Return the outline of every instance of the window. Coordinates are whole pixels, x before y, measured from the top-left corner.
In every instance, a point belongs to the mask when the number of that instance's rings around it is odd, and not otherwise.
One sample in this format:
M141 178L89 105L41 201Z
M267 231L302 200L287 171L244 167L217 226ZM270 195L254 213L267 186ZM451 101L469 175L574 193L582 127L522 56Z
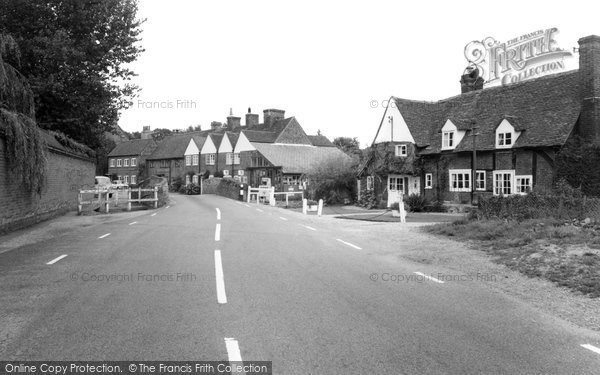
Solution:
M231 153L226 153L226 165L230 165L233 164L233 154Z
M137 166L137 159L135 158L131 158L131 166L133 167Z
M475 180L476 185L475 186L476 190L480 190L485 191L486 189L486 172L484 171L477 171L476 174L476 182Z
M198 175L193 175L192 177L192 181L194 184L198 184Z
M404 179L401 177L389 177L389 190L392 191L399 191L403 192L404 190Z
M513 187L514 171L494 171L494 195L509 195L513 193Z
M215 165L215 154L207 154L206 157L206 164L209 165Z
M199 162L199 156L198 154L194 154L193 156L192 154L192 165L197 166Z
M112 167L116 166L115 165L115 159L113 159L111 158L109 162L109 166Z
M191 164L191 155L185 155L185 164L186 166L190 166Z
M169 166L169 161L167 160L161 160L161 167L164 168L168 168Z
M497 144L497 146L508 146L512 145L512 133L508 132L509 133L498 133Z
M454 147L454 131L451 131L447 132L443 132L443 143L442 148L445 149L449 149Z
M449 190L453 192L471 192L471 186L470 182L471 178L471 170L449 170L450 179L450 183Z
M238 170L238 174L239 176L243 176L244 174L244 170Z
M118 181L121 182L123 180L122 176L119 175L118 177Z
M239 165L240 163L240 154L238 153L234 153L233 156L234 159L233 162L234 165Z
M131 184L136 184L137 182L137 177L136 175L132 175L131 178Z
M368 191L374 190L373 189L373 176L367 176L366 189Z
M121 167L122 165L122 161L121 159L117 159L117 167Z
M287 185L300 185L300 175L288 175L283 177L283 183Z
M407 145L396 145L395 148L395 155L398 156L407 156Z
M426 175L425 173L425 189L432 189L432 175L431 173L427 173Z
M185 184L188 185L190 184L190 176L186 174L185 179Z
M226 169L224 170L223 171L223 176L225 177L229 177L230 175L230 171Z
M123 159L123 165L124 167L128 167L129 165L129 159L127 158L125 159Z
M515 179L516 183L515 184L515 189L517 194L526 194L530 192L531 192L532 186L532 176L530 175L525 175L523 176L516 176Z
M127 184L129 183L129 176L125 175L124 178L124 183Z

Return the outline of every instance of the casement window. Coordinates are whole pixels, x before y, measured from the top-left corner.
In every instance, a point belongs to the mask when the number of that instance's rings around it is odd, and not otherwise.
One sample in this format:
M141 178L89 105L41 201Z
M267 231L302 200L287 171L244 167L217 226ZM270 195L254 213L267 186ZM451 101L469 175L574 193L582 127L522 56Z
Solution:
M192 165L197 166L199 163L199 156L198 154L194 154L193 156L192 154Z
M397 191L404 192L404 178L400 177L389 177L389 190L392 191Z
M124 178L124 183L127 184L129 183L129 176L125 175Z
M448 132L443 132L443 138L442 149L450 149L454 148L454 131L446 131Z
M244 170L238 170L238 174L239 176L243 176L244 174Z
M169 160L162 160L161 163L161 167L164 168L168 168L169 166Z
M131 184L137 184L137 177L136 175L132 175L131 178Z
M226 153L226 165L232 165L233 163L233 154L231 153Z
M185 184L188 185L190 184L190 176L186 174L185 179Z
M123 159L123 166L125 167L129 167L129 159L127 158L125 159Z
M137 158L131 158L131 166L133 167L137 166Z
M198 184L198 175L193 175L192 177L192 181L194 184Z
M432 175L431 173L427 173L426 175L425 173L425 189L432 189L432 184L433 180Z
M396 145L395 148L395 156L400 156L402 157L407 156L407 145Z
M233 156L233 164L235 165L239 165L240 163L240 154L238 153L234 153Z
M223 176L225 177L229 177L230 175L230 171L228 169L224 169L226 170L223 170Z
M115 167L115 159L112 159L112 157L109 161L109 167Z
M504 133L498 133L497 136L497 145L498 147L507 146L511 146L512 144L512 134L511 132L508 132Z
M121 167L122 165L122 159L117 159L117 167Z
M514 178L515 174L514 170L506 170L502 171L494 171L494 195L510 195L514 193Z
M369 191L373 190L373 176L367 176L366 181L366 190Z
M524 195L532 191L532 176L530 175L517 175L519 176L515 176L515 193Z
M118 182L122 182L123 180L122 176L118 175L120 176L117 176L118 180Z
M471 170L449 170L449 180L450 184L449 189L452 192L471 192Z
M486 189L486 172L484 171L477 171L476 174L475 186L476 190L483 191L487 190Z
M212 154L207 154L206 157L206 164L209 165L215 165L215 155L214 153Z
M185 155L185 165L187 166L191 166L191 155Z

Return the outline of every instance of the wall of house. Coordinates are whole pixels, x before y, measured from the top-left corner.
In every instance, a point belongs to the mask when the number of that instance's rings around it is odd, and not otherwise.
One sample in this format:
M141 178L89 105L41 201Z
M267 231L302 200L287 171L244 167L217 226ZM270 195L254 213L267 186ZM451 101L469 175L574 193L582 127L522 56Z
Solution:
M22 184L10 177L8 162L6 158L6 147L5 140L0 136L0 233L6 232L34 224L77 208L79 189L94 186L95 166L94 161L48 150L47 155L47 177L46 187L41 195L34 194L25 191Z
M150 175L161 176L171 180L168 182L171 183L178 177L184 179L184 159L182 158L180 159L168 159L167 164L164 166L162 165L161 160L152 160L148 161L147 166Z

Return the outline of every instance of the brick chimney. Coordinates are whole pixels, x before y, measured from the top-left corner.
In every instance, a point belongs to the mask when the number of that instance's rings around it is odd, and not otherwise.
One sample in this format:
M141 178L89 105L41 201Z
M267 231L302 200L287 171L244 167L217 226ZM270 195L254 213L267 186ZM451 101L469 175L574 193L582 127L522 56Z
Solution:
M483 89L484 79L480 75L478 69L472 66L468 66L461 77L460 84L461 82L461 93L463 94L469 92Z
M270 127L278 120L280 120L284 119L285 110L273 109L265 109L263 112L265 126Z
M238 127L240 127L241 122L241 118L239 117L233 116L232 109L230 109L230 114L227 118L227 128L228 130L232 130Z
M223 127L223 124L220 122L216 121L212 121L211 124L211 131L215 131L218 130Z
M141 139L152 139L152 131L150 130L150 126L143 126L143 129L141 133Z
M259 119L259 115L257 114L252 114L251 112L251 108L248 108L248 112L245 119L246 121L245 123L248 129L256 125L258 125Z
M593 35L582 38L578 41L579 45L579 77L581 92L582 107L580 118L580 134L585 139L595 143L600 144L600 36Z

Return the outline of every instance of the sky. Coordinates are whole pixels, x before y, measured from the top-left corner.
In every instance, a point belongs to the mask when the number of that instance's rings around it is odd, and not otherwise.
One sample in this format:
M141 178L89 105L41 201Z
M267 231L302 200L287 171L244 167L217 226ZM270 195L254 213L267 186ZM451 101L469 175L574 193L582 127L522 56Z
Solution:
M391 96L417 100L435 101L460 94L460 77L468 63L464 56L464 48L470 41L491 37L503 42L540 29L558 28L557 41L560 48L572 51L581 37L600 33L597 17L600 6L590 1L506 1L499 2L433 1L268 1L140 0L140 18L145 18L141 44L146 50L131 67L138 75L134 81L142 90L129 109L122 111L119 124L126 132L141 131L142 127L180 129L199 124L204 129L209 129L211 121L225 121L231 110L244 121L249 107L262 118L263 108L284 109L286 117L295 116L308 134L320 132L332 140L337 137L357 137L363 148L372 142L383 115L385 102ZM567 64L567 69L577 68L577 54Z

